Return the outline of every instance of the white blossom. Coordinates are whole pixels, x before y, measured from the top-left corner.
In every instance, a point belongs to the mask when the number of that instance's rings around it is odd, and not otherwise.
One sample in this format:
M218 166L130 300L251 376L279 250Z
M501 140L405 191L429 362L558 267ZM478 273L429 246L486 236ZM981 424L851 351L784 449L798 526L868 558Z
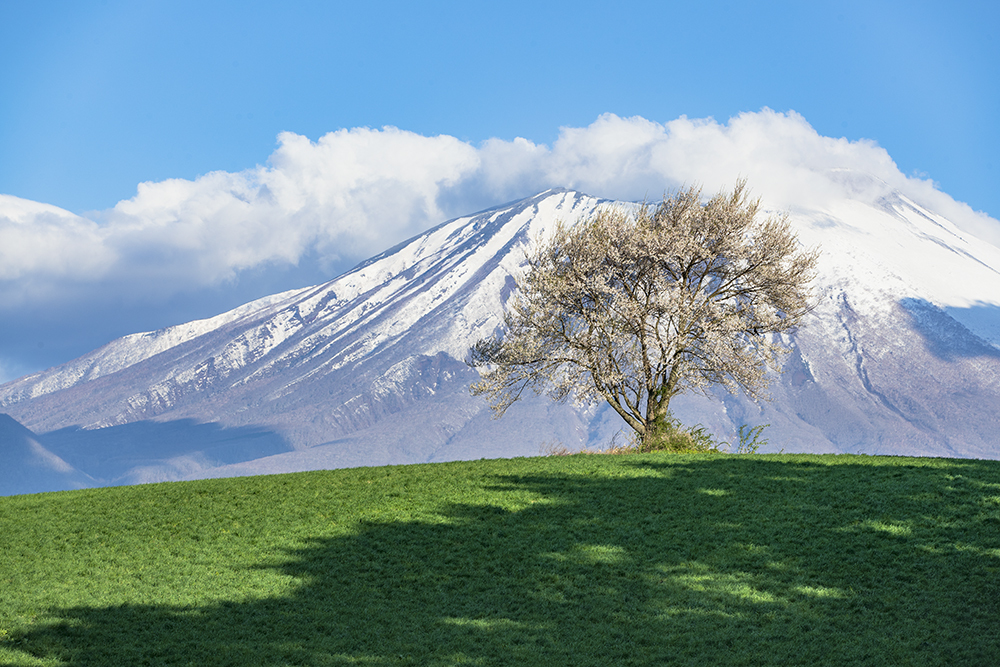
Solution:
M751 200L744 180L731 191L718 194L703 205L700 188L689 188L667 197L657 206L608 205L574 226L559 225L550 240L537 243L505 319L506 331L500 336L478 342L472 349L471 363L484 369L472 392L487 395L498 417L529 388L561 401L572 395L584 400L606 400L645 441L667 420L670 399L679 394L721 384L731 391L742 390L754 400L765 395L768 368L778 369L785 350L774 335L795 328L810 309L810 288L818 251L802 249L785 216L760 216L759 200Z

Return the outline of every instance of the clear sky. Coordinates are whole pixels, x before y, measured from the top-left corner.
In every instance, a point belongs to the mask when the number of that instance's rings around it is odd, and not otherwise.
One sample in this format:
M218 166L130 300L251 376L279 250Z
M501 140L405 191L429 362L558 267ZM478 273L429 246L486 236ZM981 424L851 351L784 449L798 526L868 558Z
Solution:
M683 117L727 128L733 117L773 110L781 127L809 126L816 136L884 149L902 175L922 179L975 210L1000 219L1000 4L994 2L471 2L252 2L0 0L0 193L8 227L0 226L0 312L0 381L75 357L116 336L210 315L259 295L324 279L438 220L557 184L601 190L603 182L580 171L613 166L588 164L584 148L553 166L573 140L624 145ZM412 196L389 200L371 185L390 177ZM598 196L657 195L658 181L646 181L642 193L610 186ZM498 187L492 169L517 170L519 177ZM244 236L268 239L268 252L240 245ZM344 221L331 232L327 220L339 216ZM213 204L223 195L237 204ZM531 162L544 153L547 167Z

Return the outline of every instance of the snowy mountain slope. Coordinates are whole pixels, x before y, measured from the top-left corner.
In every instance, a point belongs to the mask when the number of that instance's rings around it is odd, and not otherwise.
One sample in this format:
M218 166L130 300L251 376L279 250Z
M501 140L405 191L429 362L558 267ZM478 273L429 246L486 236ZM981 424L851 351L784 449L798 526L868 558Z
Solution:
M715 393L715 402L683 398L677 414L713 423L720 431L742 422L771 423L770 438L788 450L830 451L1000 458L1000 249L965 235L944 218L895 193L886 192L868 202L846 199L825 210L793 212L792 219L803 243L822 247L817 284L818 304L807 325L788 341L795 348L772 389L773 401L757 406L741 398Z
M127 462L109 466L93 460L85 470L105 483L342 466L534 454L547 443L573 447L605 443L623 424L603 407L553 404L544 396L523 401L501 421L491 421L486 403L467 394L475 375L463 362L471 343L496 331L529 242L562 220L571 222L593 211L602 200L560 189L443 224L376 257L329 283L268 297L207 320L125 337L68 364L0 386L0 407L44 438L54 438L52 449L72 463L99 438L118 438L132 423L160 424L164 433L182 433L185 425L208 424L233 435L233 444L267 433L269 448L244 455L214 455L208 445L175 465L155 450L167 445L132 445ZM815 311L807 325L786 341L795 349L773 387L773 401L760 405L722 393L712 398L680 397L674 409L685 422L703 422L722 437L730 437L741 423L771 423L770 440L789 451L850 451L1000 457L1000 249L963 234L946 219L861 174L845 174L857 187L857 195L815 209L790 212L802 242L822 247Z
M217 317L156 332L129 336L70 363L0 387L0 403L38 432L61 430L61 442L66 443L65 430L75 425L91 432L153 419L161 423L210 422L229 428L249 426L266 428L296 449L310 448L364 429L440 391L464 400L444 400L445 408L455 411L455 425L423 430L424 437L435 432L432 450L464 426L470 415L485 411L485 404L466 395L473 373L463 362L470 341L493 332L500 322L504 301L514 288L511 273L517 270L529 240L559 219L572 220L593 210L599 200L575 193L553 191L495 210L445 223L367 262L330 283L261 300ZM348 458L353 465L376 460L387 462L426 460L431 454L414 445L414 458L405 456L406 447L379 454L368 449ZM129 480L128 474L117 470L96 475L107 481ZM525 453L538 453L536 444Z

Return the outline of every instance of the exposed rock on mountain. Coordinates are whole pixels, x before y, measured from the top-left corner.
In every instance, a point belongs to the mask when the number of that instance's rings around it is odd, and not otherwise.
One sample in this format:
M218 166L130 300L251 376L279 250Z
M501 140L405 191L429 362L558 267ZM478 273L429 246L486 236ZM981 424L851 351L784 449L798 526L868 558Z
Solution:
M65 365L0 386L0 407L35 432L52 451L104 483L297 470L314 468L537 454L545 445L602 445L624 424L604 407L552 403L545 397L531 397L494 422L485 403L468 395L475 373L463 363L471 343L496 331L531 240L563 220L570 223L592 212L602 200L561 189L445 223L391 249L330 282L261 299L213 318L122 338ZM794 349L772 387L773 401L761 405L717 391L713 397L685 396L675 400L675 414L688 423L702 422L720 437L731 438L741 423L767 423L772 449L960 456L1000 458L1000 249L967 236L940 216L899 195L867 182L858 192L875 193L816 210L790 212L802 242L822 247L816 309L806 326L786 341Z

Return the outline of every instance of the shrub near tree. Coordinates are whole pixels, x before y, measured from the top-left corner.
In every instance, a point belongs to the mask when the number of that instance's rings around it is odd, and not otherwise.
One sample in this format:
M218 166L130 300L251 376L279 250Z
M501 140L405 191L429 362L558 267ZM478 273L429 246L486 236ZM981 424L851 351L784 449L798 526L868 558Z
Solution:
M700 188L691 187L665 197L659 205L610 205L572 226L559 225L547 241L538 241L505 318L505 332L479 342L471 350L470 363L481 369L481 380L472 386L473 395L486 395L498 418L529 388L562 401L572 395L585 400L606 400L635 432L642 450L699 448L669 412L670 399L686 391L704 392L714 384L745 393L755 401L766 393L768 369L778 369L786 351L774 335L798 327L809 310L818 251L802 248L784 215L761 216L759 199L752 199L742 179L731 192L722 192L703 204Z

